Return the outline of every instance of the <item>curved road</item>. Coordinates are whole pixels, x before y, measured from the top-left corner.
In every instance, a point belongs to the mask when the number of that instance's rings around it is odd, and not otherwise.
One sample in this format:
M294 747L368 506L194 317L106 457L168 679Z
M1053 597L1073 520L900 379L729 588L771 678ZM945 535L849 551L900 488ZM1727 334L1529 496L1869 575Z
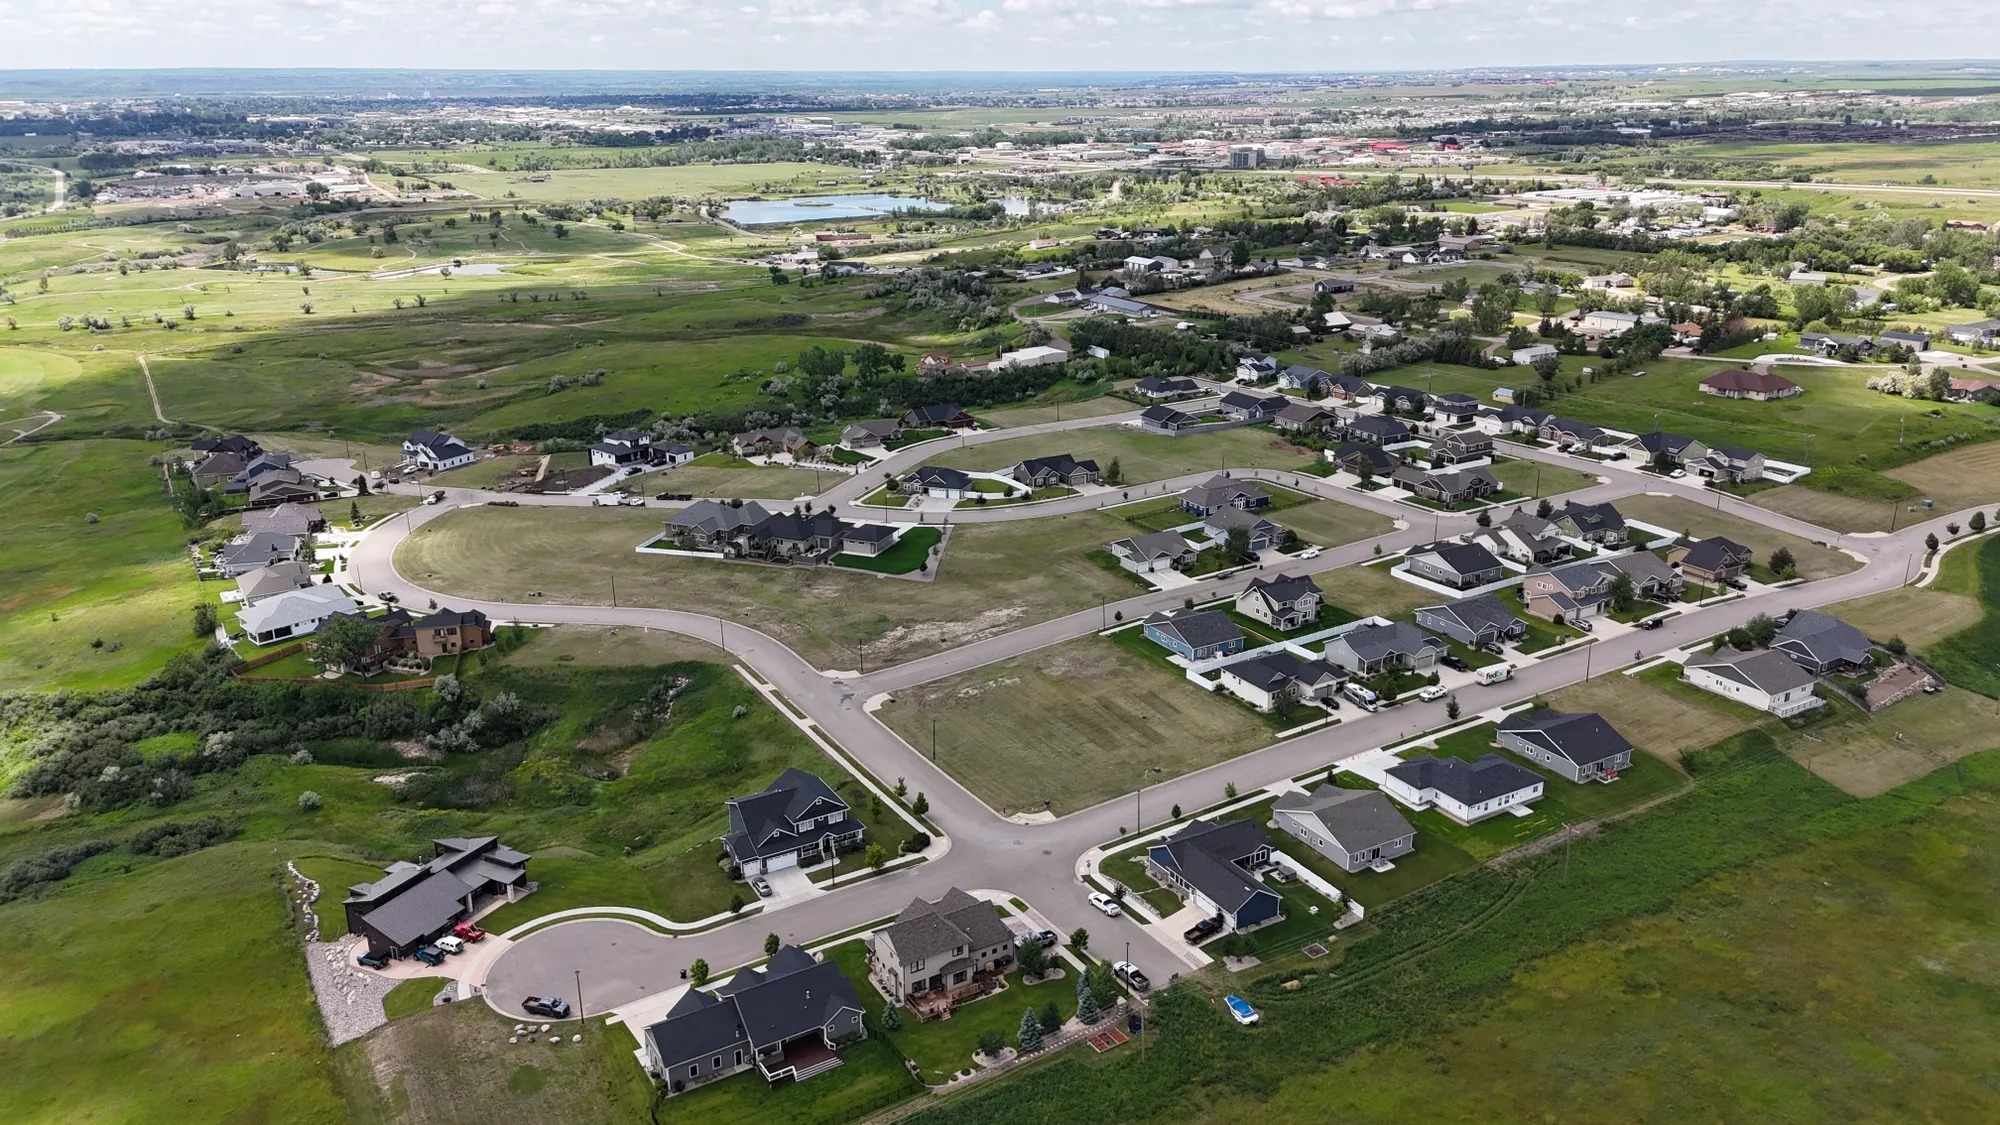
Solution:
M395 591L406 603L435 598L506 620L660 628L714 642L786 697L816 727L879 778L903 778L931 799L931 817L954 841L944 857L699 934L632 943L655 951L671 944L675 970L701 957L716 967L756 960L766 931L803 943L897 911L916 895L935 896L948 887L1006 885L1063 930L1088 926L1096 949L1110 952L1131 941L1131 959L1162 981L1186 966L1129 918L1107 919L1088 906L1075 871L1080 855L1135 823L1130 798L1120 798L1041 823L1024 824L1001 816L865 710L867 699L1094 632L1113 609L1131 617L1182 602L1184 591L1139 595L1092 614L1086 611L861 676L821 672L768 634L706 614L659 608L481 602L419 587L394 570L393 552L410 531L452 509L448 501L381 524L358 543L348 565L365 591ZM1971 514L1939 515L1888 535L1842 535L1679 481L1527 447L1509 448L1513 455L1596 472L1611 479L1572 495L1598 501L1645 491L1680 494L1856 555L1866 564L1846 575L1683 612L1658 629L1619 639L1613 652L1600 643L1526 665L1507 683L1468 691L1468 712L1520 702L1629 662L1625 644L1647 657L1704 639L1760 614L1828 604L1899 587L1922 554L1925 536ZM1244 793L1443 724L1444 704L1410 703L1369 715L1344 710L1341 723L1148 787L1145 802L1156 824L1171 806L1206 807L1233 781ZM1406 525L1381 537L1324 552L1311 562L1287 561L1286 571L1323 571L1369 558L1378 542L1386 551L1469 529L1467 516L1438 515L1428 527L1415 509L1388 504ZM510 951L489 977L496 1001L511 1011L514 991L565 994L572 988L566 960L559 971ZM1309 476L1253 469L1236 475L1274 480L1350 504L1382 510L1386 502ZM636 999L631 973L584 984L590 1013ZM967 444L1120 423L1128 417L1115 415L965 436ZM997 518L1028 518L1103 503L1103 496L1080 496L1053 503L980 514ZM850 478L817 499L847 505L873 485L865 478ZM929 443L893 455L884 465L893 472L937 453ZM544 938L542 949L565 946L603 929L574 922L561 943ZM1209 597L1239 589L1255 571L1199 587ZM647 992L674 984L645 979Z

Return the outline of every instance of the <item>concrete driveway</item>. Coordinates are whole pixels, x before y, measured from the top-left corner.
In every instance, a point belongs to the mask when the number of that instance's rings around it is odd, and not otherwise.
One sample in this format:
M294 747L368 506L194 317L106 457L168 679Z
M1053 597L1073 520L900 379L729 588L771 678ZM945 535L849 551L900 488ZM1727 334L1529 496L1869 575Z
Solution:
M516 1019L533 1019L519 1005L530 995L557 996L575 1005L578 997L577 971L581 969L583 1015L596 1015L681 984L679 963L671 951L675 941L631 922L608 919L586 919L556 924L518 939L494 961L485 976L485 993L490 1005L503 1014Z

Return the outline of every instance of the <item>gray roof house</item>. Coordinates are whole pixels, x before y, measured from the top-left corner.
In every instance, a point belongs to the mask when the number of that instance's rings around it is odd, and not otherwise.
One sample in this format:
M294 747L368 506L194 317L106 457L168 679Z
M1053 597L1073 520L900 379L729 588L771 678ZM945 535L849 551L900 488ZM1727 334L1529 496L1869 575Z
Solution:
M1415 830L1387 797L1377 790L1345 789L1327 783L1308 793L1287 793L1273 804L1273 816L1279 827L1350 873L1371 869L1388 870L1392 859L1413 851Z
M1781 717L1793 716L1824 704L1814 693L1816 679L1786 654L1773 650L1737 650L1725 645L1714 653L1692 655L1683 664L1683 678L1695 686Z
M280 562L310 558L309 540L296 534L272 532L256 532L228 544L217 551L214 561L225 577L233 577Z
M1233 479L1224 474L1219 474L1200 484L1186 489L1180 496L1180 508L1199 516L1205 516L1220 508L1231 507L1246 510L1267 507L1271 501L1269 494L1259 488Z
M1250 421L1268 421L1288 404L1290 400L1278 395L1262 395L1241 391L1231 391L1218 400L1221 411L1231 418Z
M1337 421L1337 415L1332 411L1316 404L1299 402L1290 404L1276 412L1271 421L1276 429L1293 432L1320 432Z
M946 1007L959 999L980 993L995 972L1002 971L1015 959L1013 933L991 905L954 886L935 902L915 898L899 913L895 922L870 936L867 951L871 974L886 997L928 1008L927 996Z
M1100 475L1099 466L1095 460L1078 460L1067 452L1043 457L1026 459L1016 464L1009 473L1014 480L1032 489L1054 486L1078 487L1082 485L1099 483Z
M1376 445L1384 445L1408 440L1412 432L1408 424L1398 419L1380 415L1359 415L1346 422L1345 435L1349 440Z
M1156 399L1183 397L1198 394L1201 388L1195 380L1186 378L1171 378L1149 377L1141 380L1133 386L1133 392L1144 397Z
M306 588L314 584L310 564L294 560L280 562L246 572L236 578L241 604L252 605L264 598L287 592Z
M1419 626L1473 647L1495 646L1525 637L1527 624L1491 594L1485 594L1432 606L1418 608L1414 613Z
M771 513L755 501L730 502L704 499L696 502L664 520L664 536L685 546L698 549L717 548L735 537L739 532L762 523Z
M661 1020L645 1028L641 1036L647 1069L661 1082L669 1096L754 1067L769 1083L788 1078L798 1082L842 1065L835 1045L865 1033L862 1007L852 985L833 962L819 961L798 946L781 946L764 968L744 968L712 993L690 987Z
M1452 505L1490 495L1500 490L1498 482L1485 467L1434 469L1416 465L1406 465L1393 470L1391 483L1409 492L1414 496L1440 504Z
M963 471L943 466L922 466L910 472L903 480L902 485L905 492L920 491L934 498L953 499L967 499L974 494L973 478Z
M1834 617L1810 609L1797 611L1772 640L1769 647L1789 656L1808 672L1819 675L1846 668L1867 666L1871 661L1873 646L1859 629Z
M1193 820L1148 850L1148 859L1164 885L1180 894L1188 904L1221 917L1229 930L1246 930L1282 917L1282 898L1253 878L1249 870L1268 861L1271 847L1260 825L1248 820L1213 823Z
M1536 710L1511 716L1499 723L1496 734L1499 745L1576 783L1616 781L1620 771L1630 767L1634 747L1598 713L1562 713L1550 710Z
M1323 601L1323 593L1310 577L1279 574L1269 578L1257 577L1235 599L1235 610L1253 619L1287 632L1317 622Z
M851 449L856 449L880 446L887 442L899 440L903 432L902 422L896 419L881 419L856 422L848 425L842 431L841 444Z
M1565 533L1588 542L1610 545L1623 544L1627 537L1626 524L1622 516L1611 503L1586 504L1571 501L1554 513L1553 523Z
M1172 569L1192 564L1199 551L1180 533L1170 531L1140 534L1108 544L1108 549L1123 569L1142 574L1167 569Z
M1214 611L1190 611L1175 612L1164 611L1147 616L1142 625L1143 634L1153 641L1191 661L1202 661L1240 651L1245 645L1245 635L1241 627L1225 613Z
M1201 419L1165 405L1157 405L1146 408L1140 415L1141 427L1158 432L1175 433L1199 423Z
M1298 701L1313 701L1330 697L1347 678L1345 672L1324 660L1302 658L1282 649L1260 653L1223 666L1220 677L1222 687L1262 712L1274 711L1286 692L1295 692Z
M1487 548L1477 544L1443 541L1411 549L1405 556L1405 564L1409 572L1429 581L1457 589L1469 589L1499 580L1507 573L1503 565Z
M1382 790L1412 808L1433 807L1460 823L1471 824L1541 797L1546 785L1539 774L1492 753L1470 762L1455 758L1441 759L1421 754L1385 771Z
M405 956L430 943L473 912L478 898L504 895L510 900L529 889L525 870L530 857L489 837L434 839L434 857L425 863L398 862L388 866L382 880L351 886L343 907L349 931L365 938L372 952L393 957Z
M328 522L319 508L311 504L286 502L267 509L246 511L242 519L245 530L252 533L266 532L304 537L325 530Z
M1328 640L1323 651L1329 661L1353 674L1369 676L1400 668L1422 671L1433 667L1446 650L1445 642L1409 623L1393 622L1385 625L1363 623Z
M1278 545L1286 530L1282 525L1248 511L1232 507L1224 506L1210 511L1203 519L1204 530L1217 540L1225 539L1230 532L1240 528L1246 533L1248 550L1261 551Z
M765 790L747 796L727 798L730 830L724 838L725 851L744 877L816 862L859 843L865 827L852 816L850 806L822 778L795 768L787 769Z

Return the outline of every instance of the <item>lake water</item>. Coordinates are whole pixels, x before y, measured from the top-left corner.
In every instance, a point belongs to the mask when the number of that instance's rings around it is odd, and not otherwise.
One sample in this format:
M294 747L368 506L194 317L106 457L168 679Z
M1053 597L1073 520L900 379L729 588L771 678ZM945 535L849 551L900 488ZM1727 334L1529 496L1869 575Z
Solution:
M729 221L746 226L794 223L807 223L878 216L897 211L936 211L948 208L952 204L923 197L871 193L796 197L782 200L738 200L726 204L723 214ZM1001 200L1008 214L1023 215L1030 213L1030 204L1026 199L1012 197Z

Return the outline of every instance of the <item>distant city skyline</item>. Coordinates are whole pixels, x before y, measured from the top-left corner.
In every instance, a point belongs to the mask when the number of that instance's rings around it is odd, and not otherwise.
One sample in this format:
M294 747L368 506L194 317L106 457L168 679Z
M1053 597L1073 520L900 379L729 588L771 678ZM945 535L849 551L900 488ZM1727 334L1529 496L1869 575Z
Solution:
M845 71L1120 71L1359 72L1482 66L1690 65L1736 59L1816 61L1962 59L2000 55L2000 27L1988 3L1944 0L1865 5L1847 0L1680 0L1672 5L1623 0L1133 0L1113 5L1074 0L525 0L442 0L415 6L358 0L0 0L0 68L311 67Z

